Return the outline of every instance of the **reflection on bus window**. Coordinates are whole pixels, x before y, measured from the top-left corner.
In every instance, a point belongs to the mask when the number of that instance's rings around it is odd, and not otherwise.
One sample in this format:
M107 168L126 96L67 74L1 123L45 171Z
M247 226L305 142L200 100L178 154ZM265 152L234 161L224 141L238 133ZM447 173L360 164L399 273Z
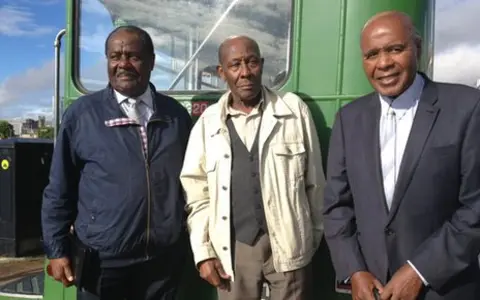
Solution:
M216 73L218 58L217 50L220 43L227 37L237 35L248 35L258 42L265 61L263 77L264 84L271 87L279 87L285 82L288 73L292 7L292 0L176 0L165 1L144 0L79 0L80 19L78 23L80 35L76 53L79 67L79 83L85 90L94 91L105 87L107 83L106 62L104 51L104 43L108 34L114 27L127 24L142 27L150 33L154 42L156 55L156 67L152 73L151 80L159 90L170 90L181 91L226 89L226 86Z
M434 24L435 20L435 0L428 0L427 5L427 9L428 13L425 19L423 33L424 31L422 50L423 48L422 55L422 68L425 73L431 78L433 78L434 45L434 40L435 28Z

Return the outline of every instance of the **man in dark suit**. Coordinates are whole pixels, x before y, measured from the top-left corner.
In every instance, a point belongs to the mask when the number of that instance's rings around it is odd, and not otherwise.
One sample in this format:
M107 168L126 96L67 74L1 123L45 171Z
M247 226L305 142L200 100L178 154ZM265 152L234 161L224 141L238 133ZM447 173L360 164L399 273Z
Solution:
M383 12L369 20L362 31L361 46L365 73L376 92L364 96L343 107L338 113L333 127L329 150L324 209L325 236L330 249L338 280L351 280L353 299L374 299L372 289L377 288L382 299L442 299L469 300L480 299L480 272L477 259L480 248L480 91L462 85L437 83L418 71L418 62L421 52L421 42L409 17L399 12Z

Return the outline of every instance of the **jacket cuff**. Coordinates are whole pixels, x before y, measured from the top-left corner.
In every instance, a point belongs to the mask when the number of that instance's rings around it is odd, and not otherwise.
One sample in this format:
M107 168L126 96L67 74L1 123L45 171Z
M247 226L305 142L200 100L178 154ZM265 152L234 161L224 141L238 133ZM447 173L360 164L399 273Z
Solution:
M409 260L411 266L415 266L415 270L417 271L417 274L421 274L423 278L428 284L428 286L435 290L440 289L448 280L448 278L443 276L444 272L437 271L438 269L430 267L429 264L433 261L430 254L430 257L427 252L423 252Z
M54 259L58 258L67 257L69 253L69 250L65 243L44 243L44 250L45 254L48 259Z
M407 262L413 269L417 274L423 283L424 285L428 287L429 285L425 278L423 276L417 269L409 259Z
M194 257L195 265L198 270L198 264L203 261L210 259L217 258L217 256L215 251L210 241L207 243L203 244L200 246L194 246L193 245L192 250Z

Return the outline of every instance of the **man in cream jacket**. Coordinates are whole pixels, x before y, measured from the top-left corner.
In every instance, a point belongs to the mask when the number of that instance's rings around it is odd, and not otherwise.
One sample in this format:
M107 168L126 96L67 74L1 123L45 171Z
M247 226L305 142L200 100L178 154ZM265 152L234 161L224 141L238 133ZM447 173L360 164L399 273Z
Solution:
M263 282L268 283L272 300L309 299L312 289L311 261L320 243L323 234L322 213L324 178L320 148L316 130L307 105L298 97L291 93L281 95L263 86L261 82L263 63L258 44L253 40L243 35L226 39L220 46L218 73L227 82L229 89L215 105L209 106L196 123L191 133L181 174L181 181L186 194L189 232L195 262L202 278L218 288L219 300L260 299Z

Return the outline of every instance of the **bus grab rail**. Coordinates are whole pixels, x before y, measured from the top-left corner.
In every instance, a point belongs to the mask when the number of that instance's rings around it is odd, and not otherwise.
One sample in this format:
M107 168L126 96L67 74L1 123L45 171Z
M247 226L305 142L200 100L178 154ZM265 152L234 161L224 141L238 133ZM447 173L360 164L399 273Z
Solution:
M184 73L198 55L217 28L237 3L240 0L233 0L211 29L205 38L188 60L172 82L168 89L168 90L172 90L177 84L180 80Z
M60 58L61 38L66 34L66 29L61 29L57 34L54 42L55 56L54 63L55 67L54 80L54 95L53 100L54 132L53 139L55 145L60 124Z

